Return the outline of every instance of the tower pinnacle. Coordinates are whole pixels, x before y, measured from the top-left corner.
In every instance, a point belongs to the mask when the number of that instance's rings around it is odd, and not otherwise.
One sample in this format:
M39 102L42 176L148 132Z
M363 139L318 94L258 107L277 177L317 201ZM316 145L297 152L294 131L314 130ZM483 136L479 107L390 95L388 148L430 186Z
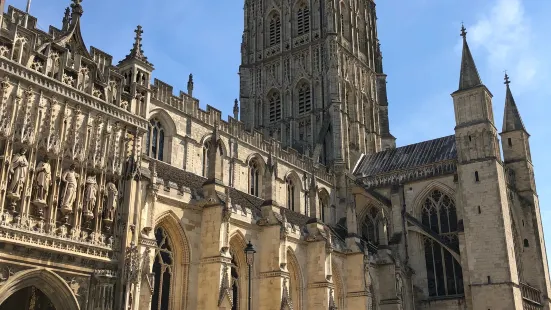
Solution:
M459 90L466 90L483 84L482 83L473 58L467 42L466 37L467 33L466 29L463 24L461 30L461 35L463 38L463 46L461 68L460 75Z
M504 116L502 132L506 132L520 130L527 132L524 125L517 107L513 96L510 87L510 81L509 77L506 72L504 78L506 86L506 96L504 112Z
M148 61L142 49L142 38L143 30L141 25L137 25L136 30L134 31L136 34L134 40L133 47L123 61L134 59L140 60L141 61L149 65L152 65Z

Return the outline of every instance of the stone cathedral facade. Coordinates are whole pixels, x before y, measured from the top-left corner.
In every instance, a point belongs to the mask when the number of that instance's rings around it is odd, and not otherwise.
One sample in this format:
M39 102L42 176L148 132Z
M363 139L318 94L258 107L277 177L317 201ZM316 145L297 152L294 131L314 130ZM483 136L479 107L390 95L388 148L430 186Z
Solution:
M455 134L398 148L389 130L386 78L377 32L375 3L371 0L245 0L239 101L235 101L233 116L223 119L220 111L208 105L204 111L193 94L193 78L190 74L187 90L175 94L172 86L152 77L155 60L145 56L140 25L135 32L135 40L128 55L119 61L98 48L86 46L80 30L81 23L88 23L80 0L73 0L58 26L50 26L47 33L37 28L37 19L10 5L0 24L0 310L237 310L252 309L273 310L364 309L368 310L461 309L550 309L549 273L528 134L512 94L508 76L505 81L505 113L499 140L493 114L492 95L482 82L467 43L467 32L462 28L463 46L459 83L448 106L455 109ZM250 241L257 253L250 269L244 250Z

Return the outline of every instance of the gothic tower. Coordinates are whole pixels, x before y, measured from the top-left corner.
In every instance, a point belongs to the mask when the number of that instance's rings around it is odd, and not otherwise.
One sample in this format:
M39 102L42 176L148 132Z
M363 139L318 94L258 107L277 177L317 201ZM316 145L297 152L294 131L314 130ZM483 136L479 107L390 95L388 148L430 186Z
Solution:
M465 294L469 309L494 309L496 304L502 305L501 309L522 309L522 303L512 230L512 219L507 194L507 186L492 109L492 95L481 80L466 40L466 30L462 27L463 47L459 89L452 94L454 105L456 123L455 132L458 157L457 169L458 177L458 200L462 202L464 237L462 259Z
M241 119L249 129L255 129L280 140L282 144L317 158L326 165L335 165L350 170L362 153L372 153L395 146L394 139L389 131L385 76L382 70L382 58L377 37L375 4L372 0L352 1L329 0L325 1L313 0L283 1L273 0L245 0L245 15L240 76Z

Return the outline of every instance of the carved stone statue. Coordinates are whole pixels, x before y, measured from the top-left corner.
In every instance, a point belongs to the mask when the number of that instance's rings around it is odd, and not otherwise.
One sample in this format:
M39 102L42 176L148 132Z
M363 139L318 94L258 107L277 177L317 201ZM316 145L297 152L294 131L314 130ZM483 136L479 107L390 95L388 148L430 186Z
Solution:
M75 200L77 191L77 180L79 177L75 170L75 166L74 164L70 166L69 170L65 171L62 176L62 180L65 184L65 186L62 195L62 200L61 207L65 214L66 213L72 210L73 204Z
M22 192L27 176L28 166L29 164L25 156L27 151L25 148L22 148L19 153L14 155L10 166L10 170L11 178L8 187L8 193L10 196L19 198L21 196Z
M106 185L106 191L105 195L106 197L104 211L104 221L111 223L114 219L115 214L117 206L118 195L118 191L115 184L112 182L108 182Z
M51 166L49 162L49 158L46 156L37 166L36 170L35 191L35 203L41 204L45 204L51 184Z
M97 198L97 191L98 187L95 175L91 175L87 177L86 182L84 197L84 202L83 215L88 219L93 218L93 214L92 209L93 211Z

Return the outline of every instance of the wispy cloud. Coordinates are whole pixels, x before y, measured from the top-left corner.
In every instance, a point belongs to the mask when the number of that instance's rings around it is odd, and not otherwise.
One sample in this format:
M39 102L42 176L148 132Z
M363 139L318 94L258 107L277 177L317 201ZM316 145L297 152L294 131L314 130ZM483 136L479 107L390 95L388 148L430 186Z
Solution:
M469 41L474 49L481 48L485 50L487 59L486 60L490 70L496 73L507 69L515 79L515 90L519 93L526 89L534 80L538 72L540 65L540 61L533 51L534 36L532 31L531 22L525 13L525 9L522 0L496 0L491 6L489 13L480 16L473 26L469 26Z

